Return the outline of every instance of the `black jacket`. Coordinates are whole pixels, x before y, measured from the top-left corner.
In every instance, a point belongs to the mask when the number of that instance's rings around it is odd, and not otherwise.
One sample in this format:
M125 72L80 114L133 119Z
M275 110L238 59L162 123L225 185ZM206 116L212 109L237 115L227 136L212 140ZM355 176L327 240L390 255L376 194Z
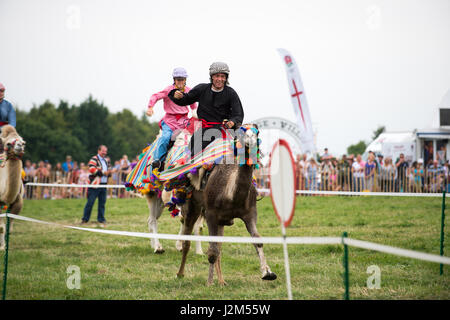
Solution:
M198 105L197 114L200 119L203 119L209 122L219 122L221 123L226 119L233 121L238 127L243 123L244 114L241 102L235 90L228 86L225 86L221 92L215 92L211 90L212 84L208 84L200 84L191 89L188 93L184 93L184 97L180 99L175 99L174 96L175 89L170 92L168 96L174 103L181 106L190 105L198 101Z

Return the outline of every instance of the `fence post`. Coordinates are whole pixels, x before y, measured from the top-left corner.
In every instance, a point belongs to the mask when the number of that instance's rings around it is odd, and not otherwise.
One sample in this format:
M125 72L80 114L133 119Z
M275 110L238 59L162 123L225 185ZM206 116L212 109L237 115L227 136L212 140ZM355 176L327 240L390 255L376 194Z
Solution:
M4 270L3 285L2 296L2 300L6 300L7 277L8 269L8 262L9 242L10 221L10 217L8 216L8 212L9 214L10 212L9 206L6 211L6 222L7 220L6 227L5 241L6 243L4 259Z
M349 277L348 258L348 247L345 243L343 239L348 237L347 232L344 232L342 238L342 243L344 246L344 255L343 259L344 273L344 282L345 290L344 299L346 300L350 300L349 293Z
M440 245L440 255L443 256L444 252L444 235L445 217L445 203L446 191L444 188L443 195L442 205L441 224ZM440 264L440 275L443 275L443 264Z

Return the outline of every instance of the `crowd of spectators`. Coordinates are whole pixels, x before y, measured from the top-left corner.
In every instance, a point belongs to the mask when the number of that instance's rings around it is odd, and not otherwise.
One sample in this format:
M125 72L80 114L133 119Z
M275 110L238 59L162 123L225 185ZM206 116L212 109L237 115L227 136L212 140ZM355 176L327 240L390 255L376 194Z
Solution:
M74 161L70 155L66 155L66 161L53 164L46 160L40 161L36 163L26 160L23 168L25 172L24 182L26 186L30 182L56 184L64 184L89 185L89 171L87 163ZM87 190L87 187L71 187L71 188L39 186L27 186L25 197L29 199L50 199L73 198L85 198ZM115 185L123 185L128 174L131 170L133 163L129 161L127 155L123 155L121 159L115 161L112 175L109 179L108 184ZM112 188L108 190L108 196L121 198L130 196L123 188ZM137 163L137 157L132 161Z
M378 192L401 192L424 193L450 192L450 163L442 155L436 160L430 159L426 165L422 159L408 162L402 153L395 161L391 158L370 151L365 162L360 154L343 155L341 158L333 157L326 148L320 157L312 157L308 159L306 154L295 156L296 190L333 191L348 191L361 192L365 191ZM258 172L257 182L260 187L268 188L270 183L267 174L267 168L263 168Z
M411 192L415 193L430 192L450 192L450 164L442 155L436 160L430 159L426 165L422 159L411 162L406 161L405 157L402 153L395 161L389 157L385 157L381 154L369 153L365 162L360 154L343 155L341 158L333 157L326 148L321 156L308 158L306 154L295 156L296 190L329 191L351 191L360 192L364 191L383 192ZM59 162L53 165L46 160L33 163L29 160L25 161L24 166L25 176L24 183L32 182L58 184L64 184L87 185L89 173L87 164L83 162L79 163L68 154L64 163ZM86 196L87 188L83 187L64 188L60 187L38 187L26 187L26 198L43 199L82 198ZM134 164L138 161L137 156L131 163L127 155L123 155L121 159L114 161L113 172L107 183L111 185L123 185L127 176ZM258 187L269 188L269 180L267 174L267 168L263 167L256 174ZM129 193L122 188L110 188L107 196L120 198L129 197Z

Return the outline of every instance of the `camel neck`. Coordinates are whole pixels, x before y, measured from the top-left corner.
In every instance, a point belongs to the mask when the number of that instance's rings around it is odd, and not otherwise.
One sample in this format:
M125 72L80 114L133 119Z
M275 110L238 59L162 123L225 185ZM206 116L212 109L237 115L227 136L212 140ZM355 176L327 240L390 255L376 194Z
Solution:
M0 192L1 202L7 203L9 204L13 202L19 193L22 182L21 178L22 164L22 160L17 160L9 159L11 160L6 160L6 162L0 170L1 181L2 187L2 192Z

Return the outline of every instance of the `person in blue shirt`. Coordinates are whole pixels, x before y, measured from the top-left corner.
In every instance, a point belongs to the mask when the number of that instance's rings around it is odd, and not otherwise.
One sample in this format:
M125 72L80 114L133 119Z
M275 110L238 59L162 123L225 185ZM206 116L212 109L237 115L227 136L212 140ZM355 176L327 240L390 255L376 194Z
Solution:
M1 82L0 85L0 132L2 127L7 124L12 125L10 126L16 127L16 113L11 103L8 101L4 99L5 93L5 87Z

